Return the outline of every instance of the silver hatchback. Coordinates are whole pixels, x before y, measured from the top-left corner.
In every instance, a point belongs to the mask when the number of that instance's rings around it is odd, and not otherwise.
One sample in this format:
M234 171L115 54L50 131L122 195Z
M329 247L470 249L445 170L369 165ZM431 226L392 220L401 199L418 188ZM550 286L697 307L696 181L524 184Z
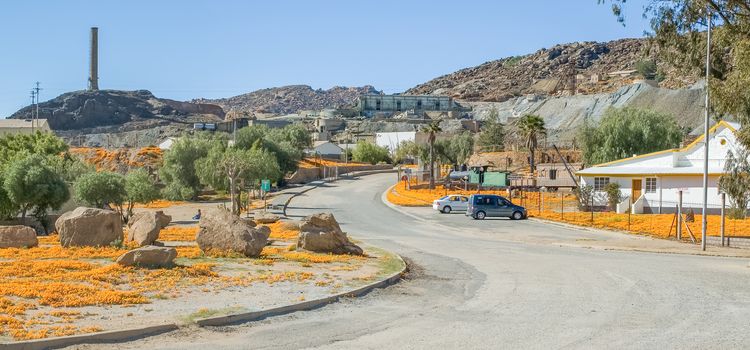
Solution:
M433 201L433 209L438 210L439 212L447 214L453 211L465 212L468 208L469 204L469 196L463 195L448 195Z

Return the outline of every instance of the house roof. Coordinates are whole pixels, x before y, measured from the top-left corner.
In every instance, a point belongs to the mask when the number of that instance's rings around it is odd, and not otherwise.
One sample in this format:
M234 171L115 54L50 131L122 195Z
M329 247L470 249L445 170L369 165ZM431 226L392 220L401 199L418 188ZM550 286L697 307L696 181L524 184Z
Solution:
M0 128L32 128L32 119L0 119ZM34 124L34 126L48 127L48 123L46 119L38 119Z
M697 146L701 143L705 136L706 135L701 135L689 144L682 148L677 148L664 150L635 156L598 164L591 167L603 167L612 165L632 160L650 157L651 156L659 155L671 152L681 152L688 151L693 148ZM731 131L735 132L740 129L740 124L731 122L721 120L708 130L710 134L715 133L717 129L721 126L728 127Z
M586 175L590 176L601 175L621 176L640 175L703 175L703 166L677 167L670 166L660 167L636 167L620 166L620 164L634 160L645 159L656 156L670 153L687 152L701 145L705 135L701 135L692 142L682 148L669 149L635 156L612 161L595 165L591 167L576 172L577 175ZM734 132L740 129L740 124L721 120L709 129L709 134L715 134L720 127L724 127ZM723 169L719 167L709 167L709 175L719 175L723 173Z

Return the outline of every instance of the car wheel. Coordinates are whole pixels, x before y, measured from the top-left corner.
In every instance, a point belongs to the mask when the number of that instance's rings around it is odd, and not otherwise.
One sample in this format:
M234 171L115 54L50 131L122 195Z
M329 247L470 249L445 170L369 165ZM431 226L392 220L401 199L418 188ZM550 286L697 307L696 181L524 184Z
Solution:
M443 213L448 214L451 212L452 208L449 206L445 206L442 211Z
M475 214L475 218L479 220L481 220L485 219L486 215L486 213L482 211L479 211Z
M511 219L515 220L519 220L523 218L523 214L519 211L516 211L512 213Z

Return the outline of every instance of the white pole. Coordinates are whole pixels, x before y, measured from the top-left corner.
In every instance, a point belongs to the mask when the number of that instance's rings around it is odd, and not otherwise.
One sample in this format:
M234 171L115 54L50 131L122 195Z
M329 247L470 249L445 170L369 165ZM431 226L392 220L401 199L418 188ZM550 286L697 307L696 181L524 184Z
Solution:
M701 248L704 252L706 249L707 221L707 208L708 186L708 168L709 146L709 85L710 63L710 51L711 29L711 12L707 10L707 21L708 27L707 34L706 75L706 79L705 110L704 141L704 161L703 184L703 196L702 219L701 244Z

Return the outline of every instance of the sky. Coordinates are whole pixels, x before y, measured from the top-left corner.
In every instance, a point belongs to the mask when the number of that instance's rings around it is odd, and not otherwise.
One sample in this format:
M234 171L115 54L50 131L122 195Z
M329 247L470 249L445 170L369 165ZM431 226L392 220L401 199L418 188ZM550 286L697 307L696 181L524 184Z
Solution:
M609 5L598 5L596 0L430 0L296 0L236 1L150 0L106 1L4 0L0 9L0 117L6 117L30 103L30 91L36 81L41 82L40 100L45 101L65 92L84 89L87 85L89 27L99 26L99 89L150 90L158 97L178 99L230 97L258 89L302 83L317 88L371 85L388 93L397 93L441 75L503 57L526 54L560 43L583 41L606 41L621 38L642 37L649 24L641 15L646 0L628 0L623 11L627 18L624 27L612 15Z

